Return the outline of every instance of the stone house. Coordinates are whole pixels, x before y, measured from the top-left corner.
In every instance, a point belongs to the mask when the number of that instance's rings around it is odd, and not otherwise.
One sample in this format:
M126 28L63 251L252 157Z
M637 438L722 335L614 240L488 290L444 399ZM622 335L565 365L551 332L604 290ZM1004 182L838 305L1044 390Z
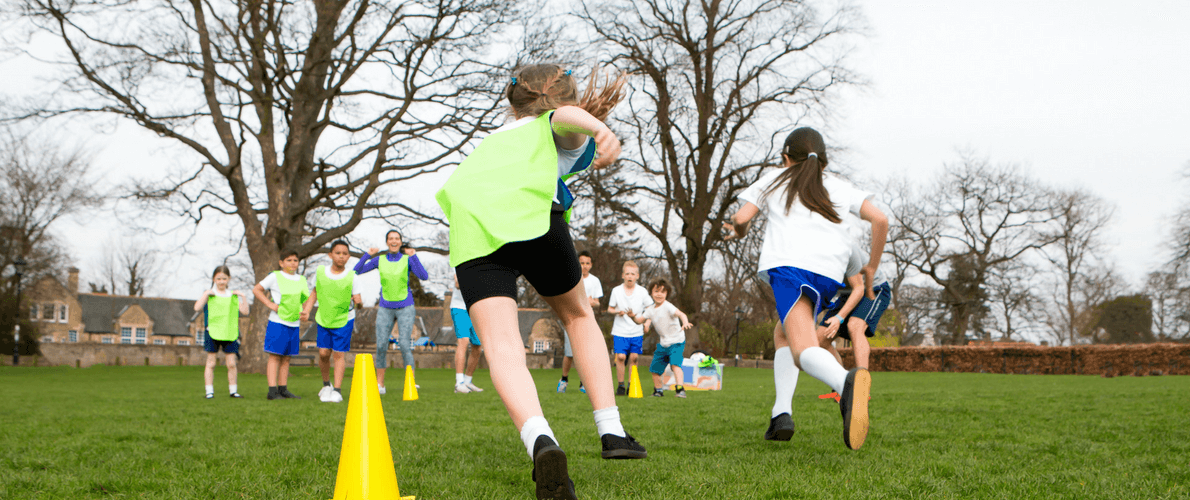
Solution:
M113 344L198 345L202 344L203 320L201 313L195 313L193 300L124 296L78 292L78 268L69 268L67 282L64 286L57 278L47 277L33 284L23 298L31 322L37 325L41 343L65 343L88 342Z

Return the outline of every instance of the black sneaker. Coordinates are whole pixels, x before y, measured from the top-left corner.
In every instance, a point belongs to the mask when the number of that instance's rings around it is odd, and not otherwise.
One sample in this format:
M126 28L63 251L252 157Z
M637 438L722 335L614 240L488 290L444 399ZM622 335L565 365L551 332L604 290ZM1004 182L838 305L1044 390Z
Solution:
M623 396L627 395L627 391L624 385L619 385L616 392L616 396Z
M764 440L777 441L789 441L795 432L795 426L791 416L787 413L782 413L771 419L769 426L764 435Z
M865 368L858 367L849 371L840 400L840 408L843 419L843 436L845 444L851 449L858 450L865 441L869 428L868 404L871 386L871 375Z
M278 391L281 397L289 399L301 399L301 397L294 394L288 391L287 387L279 387Z
M676 397L681 398L685 398L687 397L685 388L683 387L679 387L676 391Z
M279 392L278 387L269 387L267 398L268 400L283 399L284 397Z
M543 435L537 438L534 445L533 456L534 466L531 477L536 482L536 499L577 499L573 482L568 475L567 461L565 453L557 446L556 442L547 436Z
M664 395L663 391L660 389L655 389L653 393L652 394L653 397L663 397Z
M647 452L644 447L637 442L630 434L625 437L621 437L611 434L605 434L601 436L602 452L601 456L605 459L624 459L647 458Z
M237 392L233 393L231 393L228 395L232 398L242 398L244 397Z

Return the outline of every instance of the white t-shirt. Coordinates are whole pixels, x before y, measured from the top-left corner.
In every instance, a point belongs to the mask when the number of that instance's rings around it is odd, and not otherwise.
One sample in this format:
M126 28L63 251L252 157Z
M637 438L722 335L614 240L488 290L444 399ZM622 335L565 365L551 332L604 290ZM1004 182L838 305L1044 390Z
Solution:
M763 176L739 196L741 200L754 204L766 215L767 220L758 269L762 271L785 266L803 269L840 282L844 282L844 273L850 256L852 239L843 223L835 224L815 212L810 211L798 200L794 200L787 215L785 211L784 185L765 197L766 192L783 170L777 169ZM847 212L858 215L863 202L872 197L872 193L865 192L832 175L825 175L823 183L837 212L841 215Z
M452 296L450 304L450 309L459 309L466 310L466 306L465 301L458 287L454 287L452 290Z
M587 278L583 278L584 289L588 297L598 299L603 297L603 294L601 282L594 274L588 274Z
M672 303L666 301L657 307L655 303L647 307L642 316L645 319L652 321L652 325L657 331L660 338L660 346L667 347L678 343L685 342L685 335L681 321L677 314L678 310Z
M325 273L327 278L336 281L347 276L348 273L354 270L345 266L344 272L337 274L333 273L330 266L325 266ZM358 276L353 280L351 292L353 296L361 294L360 285L360 280ZM316 289L317 275L309 279L309 286L311 290ZM354 320L356 316L355 307L351 307L348 316L348 321ZM315 304L318 305L317 299Z
M270 296L273 303L279 303L281 299L281 291L276 278L275 273L271 272L263 279L258 283L265 291L270 293ZM269 317L269 321L291 327L300 327L300 320L291 322L282 320L276 311L271 311ZM290 274L280 271L286 279L295 280L302 280L302 276L294 274Z
M587 137L579 148L572 150L556 147L558 158L558 177L560 181L564 177L585 170L591 166L596 147L591 137ZM525 117L504 125L492 132L492 134L510 130L532 123L538 117ZM560 185L554 195L553 202L562 203L562 186Z
M614 308L620 311L632 310L634 314L642 314L647 306L653 302L645 288L638 284L634 287L632 295L625 293L623 283L613 288L610 294L609 307ZM626 337L643 337L644 332L643 325L638 324L625 315L617 314L614 320L611 333L613 336Z
M230 288L226 289L225 291L221 292L214 288L211 289L211 295L224 298L231 297L233 294Z

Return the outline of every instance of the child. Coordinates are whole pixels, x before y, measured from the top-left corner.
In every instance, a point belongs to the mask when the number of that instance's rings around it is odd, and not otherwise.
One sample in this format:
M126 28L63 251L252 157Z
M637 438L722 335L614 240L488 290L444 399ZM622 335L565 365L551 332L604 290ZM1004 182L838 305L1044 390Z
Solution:
M828 163L824 144L819 133L811 128L797 128L786 138L782 151L782 169L764 175L739 196L745 203L724 226L724 240L745 236L751 219L764 210L767 220L758 269L773 289L783 335L776 335L777 345L774 369L777 397L765 440L789 440L794 431L789 406L799 367L840 393L845 445L857 450L866 438L869 423L867 407L871 381L870 374L862 366L847 372L826 349L818 346L813 320L827 299L840 288L850 251L851 238L839 217L839 211L846 210L872 223L872 256L861 271L869 288L880 259L887 234L888 220L869 200L871 196L832 176L824 176L823 170Z
M866 368L869 362L870 348L867 338L874 336L878 324L889 303L891 296L891 289L887 277L877 268L873 282L873 297L865 295L861 273L863 265L869 261L867 254L853 241L846 273L848 283L839 293L839 298L847 297L845 303L839 305L837 300L833 307L827 309L818 332L821 347L825 348L842 364L841 358L831 341L837 335L853 342L856 366ZM847 328L840 328L845 323Z
M629 314L641 314L651 302L647 293L635 285L639 275L639 269L636 263L630 260L624 263L622 269L623 283L613 288L610 294L608 312L616 315L612 327L613 345L617 374L618 386L616 392L617 396L626 395L625 378L625 360L631 366L635 366L638 356L642 352L643 334L650 326L650 321L644 320L643 327L630 319Z
M370 248L357 263L354 270L358 276L379 268L381 287L375 324L376 342L376 354L374 361L379 393L386 394L385 378L389 340L395 322L398 329L398 343L405 367L414 365L413 348L411 340L412 330L416 315L413 296L409 287L410 272L424 281L430 277L411 247L403 247L401 234L394 228L386 233L387 254L381 257L377 248Z
M317 301L318 307L315 317L317 328L317 346L319 350L319 365L324 385L318 394L321 402L342 403L341 385L345 370L345 353L349 352L356 313L355 306L362 303L354 271L347 270L345 266L350 257L349 245L344 241L336 240L331 245L330 257L332 262L332 267L318 266L313 281L314 291L305 302L301 319L306 319ZM332 388L330 380L330 367L333 351L334 383Z
M657 330L660 338L659 343L650 366L655 390L652 396L659 397L663 396L662 378L666 369L671 366L675 379L675 392L677 397L686 399L686 392L683 386L683 372L681 364L684 357L685 343L684 331L692 327L687 315L666 300L670 289L668 282L662 279L654 282L649 288L654 302L639 315L629 311L627 315L639 324L650 321Z
M458 287L458 280L456 275L450 306L450 310L457 341L455 357L456 376L455 393L481 392L484 390L472 383L473 374L478 367L481 350L481 342L473 327L461 293ZM467 354L470 350L470 359L468 363Z
M269 274L256 285L253 290L255 298L271 310L265 336L264 351L269 354L266 371L269 388L267 399L272 400L282 398L302 399L287 390L287 385L290 357L299 353L300 341L299 330L303 304L309 296L310 292L305 278L296 274L299 263L298 253L292 249L286 249L280 255L279 265L281 270Z
M459 166L436 197L450 223L450 264L456 268L460 289L491 368L492 382L502 399L534 465L537 498L577 498L565 457L542 411L532 377L525 364L525 350L517 323L517 277L523 275L556 313L571 336L577 366L583 380L593 383L587 387L602 445L602 458L646 458L646 449L624 431L609 383L611 378L606 346L587 298L565 214L574 200L563 179L591 166L601 167L617 160L621 144L603 121L622 96L623 76L598 91L595 87L597 73L593 73L581 102L570 72L549 63L520 68L512 77L507 93L515 120L491 133Z
M214 288L204 292L196 302L194 308L196 312L202 311L204 315L205 334L204 349L208 354L204 375L206 399L214 398L213 376L219 350L223 350L227 366L230 398L243 398L238 392L237 379L237 360L239 352L239 316L249 314L248 303L244 292L228 290L230 271L227 266L218 266L213 273Z
M591 306L593 310L599 308L599 299L603 297L602 285L598 277L590 274L593 262L590 252L585 250L578 253L578 259L582 273L582 282ZM562 375L557 387L557 392L564 393L568 385L568 378L573 362L573 353L568 332L564 331L564 353ZM580 380L580 390L585 391Z

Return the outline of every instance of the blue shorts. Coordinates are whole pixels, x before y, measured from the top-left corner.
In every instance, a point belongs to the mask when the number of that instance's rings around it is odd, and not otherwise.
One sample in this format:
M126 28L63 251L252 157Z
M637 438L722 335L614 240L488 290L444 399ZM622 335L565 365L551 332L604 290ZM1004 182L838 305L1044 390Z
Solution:
M654 352L652 361L650 365L650 372L659 375L663 375L668 365L676 365L680 367L684 358L685 342L681 342L668 346L662 346L659 344Z
M785 266L767 270L760 273L773 289L778 315L783 325L787 315L797 301L804 296L814 305L813 317L818 314L826 304L826 297L833 297L843 285L834 280L812 272L797 268Z
M227 354L238 354L240 344L239 340L225 341L212 339L209 335L204 335L204 351L210 353L216 353L221 350Z
M267 325L265 334L264 351L271 354L286 356L291 356L299 354L300 344L299 328L284 325L270 321Z
M453 321L455 334L457 339L468 338L471 345L480 346L481 343L470 319L468 312L464 309L451 308L451 317Z
M337 352L349 352L354 324L354 318L347 322L344 326L333 329L329 329L317 324L317 337L316 344L319 349L331 349Z
M891 297L891 286L886 282L874 287L875 299L868 299L866 295L862 297L859 303L847 317L843 318L837 336L851 340L850 332L847 328L848 318L858 318L864 320L867 324L864 336L869 337L874 336L880 320L889 304ZM823 319L823 325L829 317L836 316L845 302L845 298L841 297L835 303L828 307Z
M613 335L613 353L618 354L629 354L633 353L638 354L642 353L643 336L633 337L622 337Z

